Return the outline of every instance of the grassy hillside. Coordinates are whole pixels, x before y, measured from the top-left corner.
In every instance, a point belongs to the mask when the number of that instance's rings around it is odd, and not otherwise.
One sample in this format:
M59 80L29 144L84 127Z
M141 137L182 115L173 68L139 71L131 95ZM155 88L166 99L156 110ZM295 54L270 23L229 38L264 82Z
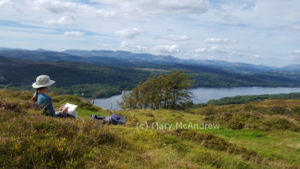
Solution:
M216 100L213 99L209 101L205 104L201 103L202 104L196 104L193 106L197 107L200 107L208 105L221 105L236 104L240 104L253 102L257 102L269 99L289 99L300 100L300 93L291 93L287 94L272 94L254 95L239 96L231 97L226 97Z
M120 126L103 125L96 121L89 120L90 114L108 115L112 113L93 106L73 96L51 94L56 107L66 102L74 103L79 105L78 111L80 118L76 119L61 119L42 116L40 111L35 109L29 100L32 94L27 92L18 92L1 90L0 95L0 168L134 168L238 168L300 168L300 135L299 131L300 101L292 100L269 100L257 103L220 106L211 106L183 111L163 110L136 110L115 112L126 116L126 125ZM211 129L195 128L196 124L202 124L202 122L215 124ZM187 124L186 128L175 127L177 124ZM187 125L194 125L193 129ZM147 123L149 130L145 129Z

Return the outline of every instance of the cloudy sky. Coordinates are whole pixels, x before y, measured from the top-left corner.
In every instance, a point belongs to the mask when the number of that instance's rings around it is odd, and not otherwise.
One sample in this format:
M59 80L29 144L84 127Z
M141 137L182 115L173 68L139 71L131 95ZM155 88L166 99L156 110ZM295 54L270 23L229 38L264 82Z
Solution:
M300 63L300 0L168 0L0 0L0 46L5 47L31 49L36 49L40 48L61 51L67 49L123 50L135 52L146 52L156 54L172 55L184 59L206 59L221 60L278 66Z

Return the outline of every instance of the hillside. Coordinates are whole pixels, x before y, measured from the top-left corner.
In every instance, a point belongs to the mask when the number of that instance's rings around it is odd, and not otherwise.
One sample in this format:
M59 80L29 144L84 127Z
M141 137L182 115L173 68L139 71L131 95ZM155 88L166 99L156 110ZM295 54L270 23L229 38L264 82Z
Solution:
M112 113L93 106L73 96L51 94L56 107L66 102L74 103L79 105L78 111L80 118L76 119L60 119L42 116L34 107L29 100L33 93L1 90L0 95L0 168L128 168L210 168L299 168L300 149L299 145L300 141L299 126L300 101L294 100L267 100L262 102L236 105L211 106L183 111L163 110L142 110L120 111L115 113L124 115L126 119L126 125L122 126L103 125L94 120L89 120L90 114L108 115ZM215 125L212 129L183 128L171 126L177 123L196 125L203 122ZM149 131L143 128L149 123ZM163 130L160 124L166 126ZM151 124L159 124L156 126Z
M0 56L4 56L31 60L48 61L64 61L83 62L93 64L110 66L114 66L119 65L133 67L144 67L169 66L173 66L177 64L192 65L202 67L207 67L221 70L226 71L238 73L255 73L278 72L286 72L291 73L300 71L300 65L290 65L282 67L274 67L270 66L249 64L247 63L231 62L219 60L210 60L188 59L182 59L169 55L155 55L148 53L135 53L127 51L98 50L79 50L71 49L63 51L54 51L41 49L33 50L18 49L8 48L0 48Z
M237 96L233 97L225 97L220 99L214 100L209 100L207 103L203 104L204 103L194 105L195 107L199 107L209 105L219 105L238 104L254 102L257 102L269 99L289 99L300 100L300 93L289 93L287 94L272 94L254 95Z
M234 72L251 73L258 73L274 71L282 69L274 67L259 65L255 65L244 63L233 63L224 61L214 60L202 60L192 59L186 60L178 58L173 56L167 55L155 55L147 53L134 53L127 51L98 50L76 50L72 49L63 51L62 52L45 50L44 49L32 50L16 49L4 48L0 49L0 55L5 56L17 58L28 59L32 60L61 61L61 60L68 61L76 61L89 63L101 65L108 65L112 66L119 65L126 66L147 67L151 67L159 65L185 64L186 65L196 65L202 67L209 67L222 70ZM281 70L289 71L288 67Z
M121 91L135 86L140 81L145 79L151 73L144 71L129 68L105 66L97 66L84 63L74 62L53 62L25 60L6 57L0 57L0 87L20 89L31 89L31 85L37 76L42 74L46 74L56 81L55 86L53 90L61 94L65 94L82 95L86 97L91 97L95 95L99 97L105 97L121 93Z
M91 64L83 62L71 61L54 61L56 58L54 54L50 52L50 54L40 56L39 54L33 55L32 61L30 58L24 59L0 56L0 88L19 89L30 89L32 83L39 74L47 74L57 82L54 87L54 91L60 94L80 95L86 97L90 97L94 96L99 97L106 97L121 93L124 89L131 89L137 85L140 81L144 81L149 76L160 73L165 73L178 70L185 71L194 76L193 77L194 82L192 87L241 87L252 86L275 87L299 87L300 83L300 73L292 73L264 72L252 74L253 73L237 73L215 68L216 67L194 65L178 64L160 64L162 65L153 64L149 67L121 66L117 63L113 66L95 64ZM44 60L41 58L50 58L55 59L53 60ZM66 58L61 56L56 56L59 58ZM24 58L21 54L19 58ZM100 62L104 61L98 58Z

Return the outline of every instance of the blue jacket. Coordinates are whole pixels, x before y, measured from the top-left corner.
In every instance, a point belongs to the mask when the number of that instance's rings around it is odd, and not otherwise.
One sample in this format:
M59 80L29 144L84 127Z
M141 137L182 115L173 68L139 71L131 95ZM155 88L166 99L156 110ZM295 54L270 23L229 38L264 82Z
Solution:
M55 111L53 107L53 105L52 98L49 96L45 94L41 93L39 93L38 96L37 104L42 108L44 109L44 113L47 115L49 115L53 117L55 117L56 116Z

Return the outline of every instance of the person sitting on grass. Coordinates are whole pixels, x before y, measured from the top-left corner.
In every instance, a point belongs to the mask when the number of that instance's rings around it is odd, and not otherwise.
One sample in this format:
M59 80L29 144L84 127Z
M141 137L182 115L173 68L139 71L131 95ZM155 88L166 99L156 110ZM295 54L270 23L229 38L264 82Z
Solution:
M54 111L52 99L51 97L47 95L47 90L48 92L49 87L55 83L55 81L51 80L49 76L45 75L41 75L36 78L36 82L33 83L32 86L35 90L35 93L32 99L32 101L36 102L39 107L42 108L43 108L44 112L43 112L45 115L55 117L61 113L55 113L57 112L61 112L62 114L66 114L68 110L68 108L64 108L64 105L59 108L55 110Z

